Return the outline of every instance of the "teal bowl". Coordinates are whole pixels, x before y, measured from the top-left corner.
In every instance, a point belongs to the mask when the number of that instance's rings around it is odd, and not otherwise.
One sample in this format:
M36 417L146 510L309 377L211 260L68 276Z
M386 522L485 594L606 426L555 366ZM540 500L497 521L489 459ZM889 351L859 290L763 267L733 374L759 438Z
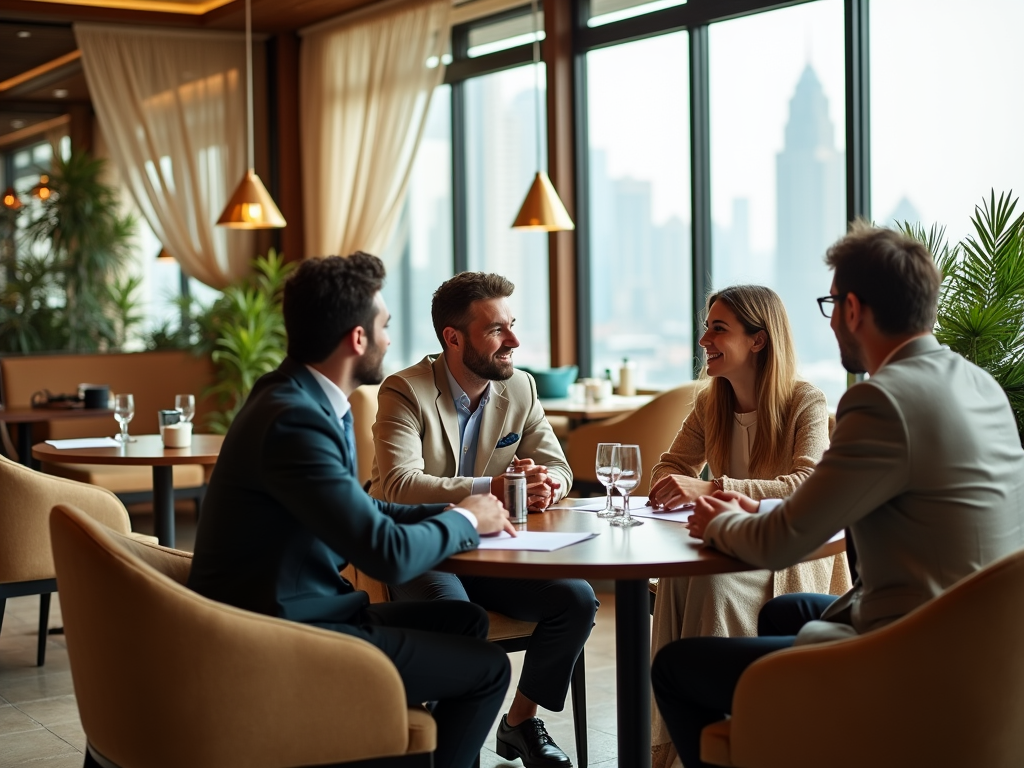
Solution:
M531 374L535 380L539 398L567 398L569 385L576 381L578 373L578 367L574 365L545 370L520 369Z

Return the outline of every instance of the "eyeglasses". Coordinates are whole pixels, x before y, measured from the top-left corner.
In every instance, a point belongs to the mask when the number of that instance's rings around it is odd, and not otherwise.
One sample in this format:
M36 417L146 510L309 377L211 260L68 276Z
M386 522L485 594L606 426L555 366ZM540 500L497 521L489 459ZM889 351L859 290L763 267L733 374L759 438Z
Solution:
M817 302L822 315L827 318L831 318L834 305L838 303L841 299L841 295L829 295L817 298Z

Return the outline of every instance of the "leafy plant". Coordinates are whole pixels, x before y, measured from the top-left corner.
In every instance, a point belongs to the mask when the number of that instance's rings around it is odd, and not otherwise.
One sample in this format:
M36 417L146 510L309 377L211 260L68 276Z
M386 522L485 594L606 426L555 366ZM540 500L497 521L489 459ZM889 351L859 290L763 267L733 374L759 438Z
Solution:
M49 175L51 194L35 206L36 213L18 242L20 254L7 259L5 284L0 294L0 348L24 353L60 349L84 352L105 350L123 343L125 319L134 322L133 311L128 311L132 296L111 289L130 256L129 242L135 225L131 217L120 215L115 191L99 180L106 162L74 149L67 158L55 153Z
M904 222L901 230L928 246L944 276L940 291L936 331L937 339L972 362L990 372L1007 394L1024 443L1024 214L1013 217L1018 200L1009 192L996 197L993 189L989 199L976 207L972 222L975 232L951 247L946 242L943 228L934 226L926 232L922 226Z
M286 338L281 304L283 285L294 265L286 263L272 248L266 257L256 258L253 273L242 283L228 287L205 315L195 320L202 334L215 339L212 357L216 368L217 382L208 392L217 396L221 409L210 418L210 427L214 432L225 433L258 378L279 366L285 356Z

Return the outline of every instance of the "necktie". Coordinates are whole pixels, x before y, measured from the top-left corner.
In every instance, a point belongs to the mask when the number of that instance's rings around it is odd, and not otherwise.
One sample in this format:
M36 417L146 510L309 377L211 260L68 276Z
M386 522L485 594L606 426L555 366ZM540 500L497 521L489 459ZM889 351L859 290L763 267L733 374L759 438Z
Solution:
M354 473L358 473L356 447L354 433L354 423L351 409L342 416L342 424L347 446L350 463Z

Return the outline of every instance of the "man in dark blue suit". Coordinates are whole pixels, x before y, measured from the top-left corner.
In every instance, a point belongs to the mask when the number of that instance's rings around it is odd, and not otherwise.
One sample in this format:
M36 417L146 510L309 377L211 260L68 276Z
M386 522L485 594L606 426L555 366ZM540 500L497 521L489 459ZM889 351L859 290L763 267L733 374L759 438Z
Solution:
M381 382L389 316L380 293L385 271L378 258L359 252L349 257L306 260L286 283L283 303L289 355L278 369L259 379L227 434L202 508L189 586L207 597L245 609L350 634L376 645L393 661L403 681L410 704L437 700L433 714L438 726L436 765L468 768L475 760L508 690L510 671L506 653L487 642L487 613L471 603L455 602L369 604L368 597L338 575L348 562L383 582L400 583L427 571L452 554L476 548L480 535L511 528L501 503L489 493L468 497L451 509L442 504L406 505L374 501L359 486L348 394L361 384Z

